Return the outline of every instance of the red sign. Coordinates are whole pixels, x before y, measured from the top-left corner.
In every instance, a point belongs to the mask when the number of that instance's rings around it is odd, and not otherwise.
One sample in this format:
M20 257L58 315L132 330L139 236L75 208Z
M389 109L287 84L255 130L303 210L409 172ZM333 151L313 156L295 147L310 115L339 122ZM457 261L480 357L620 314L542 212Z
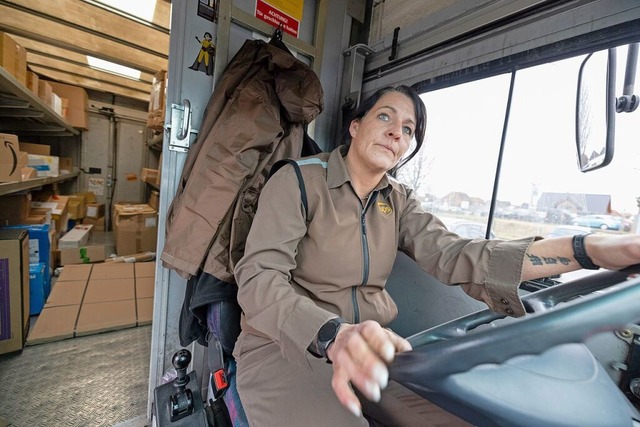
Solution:
M282 23L282 30L287 33L297 38L299 29L299 21L277 9L261 0L257 0L256 7L256 16L257 18L266 22L277 28Z

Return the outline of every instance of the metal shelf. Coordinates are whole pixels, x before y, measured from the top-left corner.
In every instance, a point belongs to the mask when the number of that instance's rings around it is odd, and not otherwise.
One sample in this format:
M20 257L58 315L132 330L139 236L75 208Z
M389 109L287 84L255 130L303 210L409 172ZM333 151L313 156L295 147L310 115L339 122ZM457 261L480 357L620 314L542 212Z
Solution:
M79 171L75 171L68 174L60 175L56 177L52 177L36 178L25 181L19 181L0 183L0 196L28 190L40 187L49 184L70 180L75 178L79 175Z
M66 136L79 135L80 131L69 124L58 114L2 67L0 67L0 132L9 133L13 132L25 134L36 134L44 136Z

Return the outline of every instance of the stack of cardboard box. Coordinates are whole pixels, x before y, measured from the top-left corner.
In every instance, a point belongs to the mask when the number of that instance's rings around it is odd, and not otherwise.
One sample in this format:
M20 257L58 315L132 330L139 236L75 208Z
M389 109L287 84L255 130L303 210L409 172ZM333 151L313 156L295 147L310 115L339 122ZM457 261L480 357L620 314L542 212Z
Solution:
M115 237L116 254L122 256L148 252L156 252L157 234L158 212L148 204L141 204L121 202L114 204L113 217L113 226Z
M25 181L33 178L52 177L56 177L64 173L70 173L73 169L73 163L71 158L65 158L51 155L51 149L50 145L28 143L19 140L18 136L13 134L0 134L0 182Z
M72 126L84 130L88 129L88 95L84 89L76 86L43 80L35 73L29 70L27 66L26 49L18 44L13 38L4 32L0 32L0 65L20 83L27 88L52 110L63 118Z
M164 122L165 108L167 72L163 70L161 70L154 75L149 105L147 125L148 128L157 131L162 131Z
M81 265L71 265L64 268L40 315L28 336L27 344L31 345L102 332L150 324L152 320L154 289L155 285L155 262L136 263Z

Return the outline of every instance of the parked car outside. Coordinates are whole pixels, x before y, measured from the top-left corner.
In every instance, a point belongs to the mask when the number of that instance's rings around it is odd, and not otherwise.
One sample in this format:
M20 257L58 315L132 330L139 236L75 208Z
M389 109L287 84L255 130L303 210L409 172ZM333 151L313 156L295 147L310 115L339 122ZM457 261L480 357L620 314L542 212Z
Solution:
M554 228L547 236L548 237L572 236L574 235L587 234L591 233L591 228L579 226L565 225L561 225Z
M605 230L621 230L621 221L614 217L609 215L592 214L590 215L586 215L574 218L572 221L572 225L577 226L581 226L600 229Z

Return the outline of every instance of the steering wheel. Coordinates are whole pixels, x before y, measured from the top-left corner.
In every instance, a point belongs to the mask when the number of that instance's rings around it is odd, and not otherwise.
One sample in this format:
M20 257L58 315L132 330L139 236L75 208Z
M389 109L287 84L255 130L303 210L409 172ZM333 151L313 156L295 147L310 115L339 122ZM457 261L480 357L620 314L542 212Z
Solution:
M475 331L473 329L505 317L487 309L468 315L414 335L408 338L413 347L412 351L397 354L395 359L389 367L390 378L399 382L415 380L415 369L419 364L421 380L440 379L458 373L465 372L478 365L491 363L499 364L519 355L539 354L559 344L583 342L590 334L619 329L640 319L640 264L618 271L604 271L526 295L522 300L528 315L497 326Z

